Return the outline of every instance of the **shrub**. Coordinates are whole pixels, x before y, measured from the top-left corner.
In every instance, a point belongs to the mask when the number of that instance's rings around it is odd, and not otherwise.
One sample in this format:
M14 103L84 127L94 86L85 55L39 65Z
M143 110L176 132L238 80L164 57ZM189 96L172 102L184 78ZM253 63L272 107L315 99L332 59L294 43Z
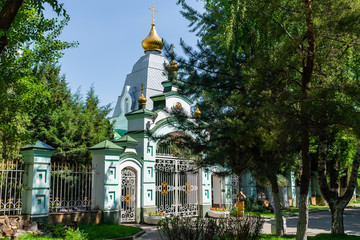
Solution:
M233 207L230 211L230 216L232 216L236 217L237 215L237 207Z
M66 229L64 227L64 223L59 223L55 226L55 230L52 232L52 236L56 238L64 237L66 233Z
M256 212L257 212L261 213L265 211L264 207L263 206L258 204L258 203L251 199L246 199L245 207L245 211Z
M63 239L68 240L86 240L87 238L87 234L80 230L78 229L80 228L75 229L71 228L67 228L69 229L65 230L66 234L65 232L65 238Z
M245 240L249 239L254 240L259 239L261 231L264 221L259 214L255 216L233 217L219 219L195 217L181 217L177 216L165 219L159 222L157 226L162 239L174 240L178 239L187 240L194 240L201 239L212 240L214 239Z

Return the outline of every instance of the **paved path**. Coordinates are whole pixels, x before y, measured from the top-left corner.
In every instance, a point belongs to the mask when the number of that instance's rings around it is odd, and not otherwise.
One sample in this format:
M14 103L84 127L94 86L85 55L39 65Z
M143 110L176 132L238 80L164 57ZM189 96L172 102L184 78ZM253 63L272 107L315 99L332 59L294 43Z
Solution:
M329 210L322 210L324 211L311 212L309 215L309 222L308 235L312 236L316 235L320 233L331 233L331 214ZM345 231L347 234L358 235L360 236L360 204L356 207L349 207L345 209L344 216L344 221ZM156 226L144 225L135 225L144 229L147 233L136 239L149 240L153 240L160 239ZM286 217L287 227L287 234L296 234L297 220L298 216ZM263 229L263 233L271 233L270 223L270 219L266 219Z
M330 210L327 211L322 211L311 213L309 215L309 226L308 230L310 236L315 235L321 233L331 233L331 214ZM345 209L344 216L344 226L346 234L359 235L360 237L360 207L350 207ZM295 217L287 217L287 233L292 234L296 234L296 230L298 217L294 216Z

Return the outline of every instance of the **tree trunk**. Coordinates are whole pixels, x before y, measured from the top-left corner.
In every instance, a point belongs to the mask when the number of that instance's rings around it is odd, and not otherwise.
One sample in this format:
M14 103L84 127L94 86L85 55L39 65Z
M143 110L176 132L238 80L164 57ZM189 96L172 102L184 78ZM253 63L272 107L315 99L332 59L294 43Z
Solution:
M331 233L334 234L344 234L344 228L343 217L344 209L346 205L347 204L340 204L336 201L335 203L331 204L332 206L330 208L332 216Z
M327 179L326 159L326 155L327 151L326 141L320 141L319 148L319 159L318 164L319 170L319 178L320 188L323 195L325 199L329 204L331 211L332 216L331 231L332 234L344 234L343 214L345 208L349 202L353 194L356 184L360 162L360 149L358 148L352 164L352 171L348 185L344 194L340 197L337 191L332 191L329 187Z
M306 240L307 238L308 217L308 215L309 197L308 192L306 193L300 193L299 215L298 219L297 230L296 239L299 240Z
M283 223L282 212L281 208L279 192L279 188L276 175L275 176L271 176L269 179L272 187L272 191L274 203L274 209L276 224L276 235L279 236L283 235L284 234Z
M298 240L307 240L308 215L309 193L309 188L311 173L311 159L309 155L309 131L310 129L309 124L310 116L308 112L308 107L307 105L309 85L312 77L315 60L315 55L316 37L314 24L313 20L311 0L305 0L304 2L306 26L306 36L308 45L306 49L306 58L304 61L302 77L302 84L300 117L301 127L301 148L302 168L302 172L300 182L300 194L299 213L296 238Z

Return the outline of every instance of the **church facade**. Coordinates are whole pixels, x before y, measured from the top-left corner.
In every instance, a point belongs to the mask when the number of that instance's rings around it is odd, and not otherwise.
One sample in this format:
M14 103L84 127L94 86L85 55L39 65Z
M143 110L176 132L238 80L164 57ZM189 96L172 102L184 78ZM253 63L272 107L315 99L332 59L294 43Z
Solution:
M195 216L204 216L212 206L233 206L234 196L239 190L239 178L235 176L222 177L215 174L223 169L217 165L210 169L203 169L196 166L192 159L184 159L174 155L169 145L159 140L154 140L148 136L149 131L154 136L161 136L181 134L169 121L169 117L166 109L180 108L190 115L202 113L197 109L192 113L193 101L177 92L177 88L168 81L166 66L170 66L175 73L179 68L174 60L170 62L160 53L163 47L162 40L157 33L153 22L148 36L143 40L142 45L145 54L134 64L131 73L127 75L123 89L119 97L111 120L114 121L115 141L105 141L90 148L93 156L93 166L95 170L95 206L104 211L105 220L119 222L139 222L150 212L160 212L166 215ZM245 194L256 196L256 181L249 175L242 178L242 188L246 185Z

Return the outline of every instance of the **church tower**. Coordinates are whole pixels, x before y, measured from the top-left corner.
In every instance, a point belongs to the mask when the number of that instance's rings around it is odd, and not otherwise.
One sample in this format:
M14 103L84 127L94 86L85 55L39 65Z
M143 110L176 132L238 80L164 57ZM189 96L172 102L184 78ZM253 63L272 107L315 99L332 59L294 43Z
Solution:
M125 114L139 109L138 101L137 100L141 94L141 84L143 84L143 96L148 99L151 97L162 93L163 89L162 82L167 80L165 65L170 64L165 57L161 55L161 53L163 46L163 42L157 33L154 21L154 15L155 9L153 5L152 9L152 21L150 33L148 35L142 42L142 46L145 54L135 63L130 74L127 75L123 89L121 94L118 98L116 106L111 120L115 120L114 128L119 135L124 135L128 130L128 124ZM147 101L145 107L146 109L153 110L153 101Z

